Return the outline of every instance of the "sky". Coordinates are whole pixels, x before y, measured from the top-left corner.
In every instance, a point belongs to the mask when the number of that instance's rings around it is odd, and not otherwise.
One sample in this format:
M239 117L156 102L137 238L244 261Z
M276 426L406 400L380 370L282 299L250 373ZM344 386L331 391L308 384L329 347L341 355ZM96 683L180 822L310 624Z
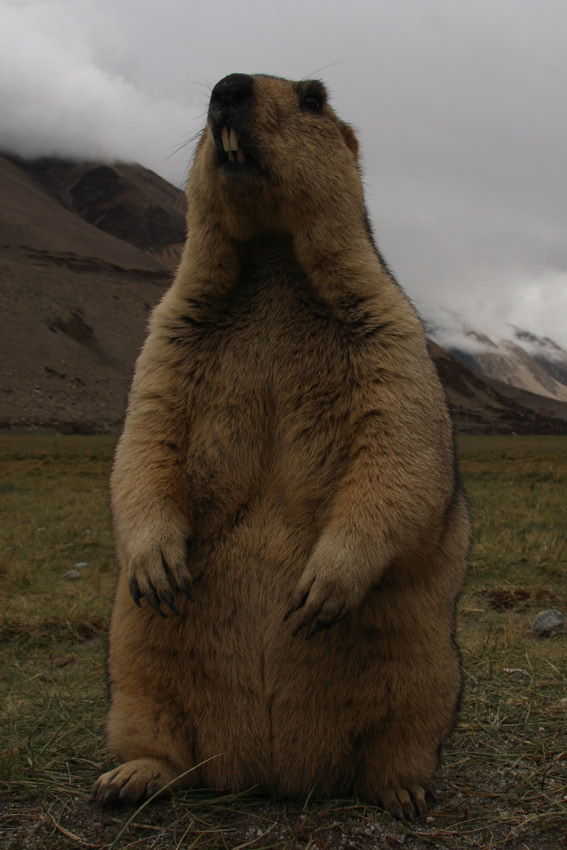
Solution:
M197 134L205 123L209 94L215 82L230 72L268 73L293 79L323 78L336 112L355 127L360 143L367 204L379 247L402 286L425 319L444 328L446 339L468 327L495 337L508 335L512 324L567 345L567 112L564 93L567 80L567 4L562 0L311 0L217 0L213 3L179 0L0 0L0 149L30 156L53 154L98 159L137 161L179 186L185 182Z

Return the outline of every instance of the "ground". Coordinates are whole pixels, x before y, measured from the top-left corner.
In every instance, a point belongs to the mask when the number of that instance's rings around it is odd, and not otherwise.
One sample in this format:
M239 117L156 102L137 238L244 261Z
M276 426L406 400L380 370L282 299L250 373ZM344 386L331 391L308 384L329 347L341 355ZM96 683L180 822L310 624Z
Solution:
M567 633L538 639L530 627L539 610L555 606L567 614L567 502L567 437L471 437L458 439L463 471L475 518L475 542L469 576L460 604L458 637L462 650L466 684L460 720L444 753L436 784L436 800L427 816L414 823L399 823L377 809L352 800L273 802L253 791L238 796L195 792L181 792L172 800L126 809L101 809L89 800L92 781L113 763L104 746L104 720L108 702L105 678L106 636L115 576L108 509L107 481L115 438L0 433L0 577L3 599L0 611L0 749L0 846L6 850L82 848L162 848L318 850L388 848L517 848L521 850L567 850Z

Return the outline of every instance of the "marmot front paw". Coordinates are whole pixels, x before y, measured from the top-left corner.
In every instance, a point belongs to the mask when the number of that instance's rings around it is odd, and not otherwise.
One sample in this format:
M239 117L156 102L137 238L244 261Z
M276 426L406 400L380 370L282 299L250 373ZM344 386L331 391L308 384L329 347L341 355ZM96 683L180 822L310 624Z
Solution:
M179 614L175 605L175 593L180 590L192 601L192 584L187 565L190 539L184 530L169 529L161 534L152 534L153 542L137 548L129 557L126 566L130 592L135 603L139 606L143 598L160 616L165 616L160 604L165 604L175 615Z
M318 632L332 627L342 620L359 600L360 595L357 589L357 583L351 571L344 569L340 563L319 564L319 559L315 557L310 559L293 593L290 605L283 620L286 620L295 612L301 610L301 617L292 634L297 635L302 629L306 629L305 637L308 639Z

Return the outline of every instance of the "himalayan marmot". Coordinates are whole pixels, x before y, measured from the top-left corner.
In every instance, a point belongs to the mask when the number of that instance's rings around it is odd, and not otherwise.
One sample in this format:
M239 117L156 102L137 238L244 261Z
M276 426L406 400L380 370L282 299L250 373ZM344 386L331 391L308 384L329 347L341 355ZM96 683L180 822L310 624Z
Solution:
M470 527L456 466L451 423L443 390L428 352L421 323L376 249L365 209L354 130L332 112L322 83L233 73L212 90L207 125L200 139L188 182L188 239L174 283L152 315L148 338L139 357L111 481L111 499L120 573L110 632L108 745L123 763L98 779L93 792L99 801L138 799L181 784L236 790L256 786L276 795L358 796L408 818L422 813L441 745L453 725L461 687L460 660L454 637L456 601L465 569Z

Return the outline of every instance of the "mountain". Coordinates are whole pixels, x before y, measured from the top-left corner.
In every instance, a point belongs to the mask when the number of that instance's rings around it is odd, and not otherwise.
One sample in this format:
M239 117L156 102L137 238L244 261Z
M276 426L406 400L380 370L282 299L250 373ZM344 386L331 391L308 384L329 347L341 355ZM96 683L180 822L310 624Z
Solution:
M567 433L567 403L553 400L512 387L502 382L481 376L463 364L459 359L430 339L429 349L445 389L456 429L464 433L524 433L553 434Z
M492 337L469 328L452 314L450 320L451 327L450 331L433 323L427 323L430 336L444 347L465 365L478 374L517 388L562 402L567 402L567 351L548 337L539 337L510 324L508 338Z
M99 431L119 428L123 416L134 362L143 340L148 315L171 281L171 265L176 262L184 236L184 194L155 175L137 165L106 165L55 160L26 161L0 155L0 427L51 427L64 431Z
M96 256L102 252L107 259L129 267L157 268L161 265L176 267L185 238L185 194L151 171L135 164L105 164L50 158L26 160L13 156L0 156L0 184L3 190L0 202L0 231L9 242L43 250L70 251ZM138 249L137 260L132 255L132 246ZM150 263L148 255L158 260L158 264ZM127 245L130 254L123 253ZM111 241L102 234L114 237Z
M75 162L52 158L29 161L0 154L0 428L51 427L63 432L118 431L123 418L135 359L145 335L148 316L170 284L185 236L185 195L148 170L136 164ZM431 352L445 386L457 429L470 432L567 433L567 405L549 397L543 405L540 397L505 386L477 374L432 341Z

